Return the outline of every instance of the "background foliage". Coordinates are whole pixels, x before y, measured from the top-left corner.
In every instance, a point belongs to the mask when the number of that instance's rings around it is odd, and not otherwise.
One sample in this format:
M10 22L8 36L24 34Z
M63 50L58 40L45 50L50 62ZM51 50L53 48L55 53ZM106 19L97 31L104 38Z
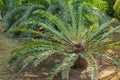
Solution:
M7 10L3 13L5 14L3 18L3 22L5 27L4 28L4 32L6 32L11 28L18 27L20 23L21 23L29 19L30 16L36 17L39 15L32 15L32 12L37 9L42 9L43 9L44 6L44 8L44 10L45 10L54 14L57 15L63 16L63 18L67 20L67 17L70 16L66 13L68 12L67 9L66 4L70 4L71 3L75 5L76 6L80 4L82 4L90 6L94 6L102 10L105 10L106 9L106 5L105 1L99 0L96 1L97 0L84 0L86 1L82 0L60 0L62 1L58 0L39 0L35 1L29 0L28 1L22 0L13 0L8 4L4 2L5 5L10 6L12 7L9 7L13 10ZM94 10L98 11L94 13L94 14L89 11L85 11L85 13L87 13L91 14L89 15L85 15L87 19L89 19L89 16L92 15L90 16L96 15L98 16L99 14L100 21L103 21L107 19L105 15L103 13L96 9L94 9ZM31 37L31 34L18 32L8 32L7 34L12 37L16 37L14 36L21 37ZM35 29L39 30L40 29L36 28L36 25L27 25L24 27L31 29ZM43 7L39 8L41 4ZM90 7L85 7L86 9ZM99 1L99 5L98 6L98 1ZM88 21L90 22L90 20L87 20ZM77 7L76 8L77 10Z

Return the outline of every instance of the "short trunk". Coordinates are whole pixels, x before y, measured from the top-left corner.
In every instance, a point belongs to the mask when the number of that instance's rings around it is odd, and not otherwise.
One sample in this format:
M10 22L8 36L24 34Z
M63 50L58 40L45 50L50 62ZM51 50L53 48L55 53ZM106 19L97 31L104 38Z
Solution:
M79 56L75 63L72 67L73 68L79 68L86 69L86 68L88 64L86 60L80 56Z

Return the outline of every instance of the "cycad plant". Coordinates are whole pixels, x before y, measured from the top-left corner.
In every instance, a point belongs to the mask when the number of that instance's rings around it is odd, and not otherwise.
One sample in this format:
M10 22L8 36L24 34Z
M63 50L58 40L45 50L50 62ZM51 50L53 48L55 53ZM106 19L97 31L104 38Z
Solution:
M46 22L46 23L41 22L37 21L34 21L30 22L41 26L46 30L46 31L42 33L28 29L22 28L12 28L11 31L24 31L31 32L35 34L39 34L42 38L38 40L33 40L14 50L11 52L14 54L10 61L10 63L13 63L19 60L24 57L25 59L22 63L23 68L25 68L31 62L36 65L40 64L43 60L48 59L48 57L52 57L51 56L60 54L64 55L64 59L61 63L56 65L50 73L48 80L53 80L54 76L60 71L61 71L62 77L64 79L69 79L69 72L71 68L85 68L88 66L92 67L91 68L91 80L97 80L97 63L94 57L97 56L104 56L108 59L112 60L116 65L120 66L120 63L118 58L114 56L104 53L104 50L111 49L116 49L120 48L120 41L113 41L109 36L114 32L120 28L120 26L115 27L109 30L110 24L114 21L110 20L108 21L98 25L99 26L92 30L90 30L88 26L87 28L85 25L83 13L83 5L80 5L76 11L73 6L70 4L67 6L69 7L70 17L69 21L67 22L64 21L63 18L58 17L42 10L38 10L33 13L35 13L39 14L44 17L50 20L52 23L50 24Z

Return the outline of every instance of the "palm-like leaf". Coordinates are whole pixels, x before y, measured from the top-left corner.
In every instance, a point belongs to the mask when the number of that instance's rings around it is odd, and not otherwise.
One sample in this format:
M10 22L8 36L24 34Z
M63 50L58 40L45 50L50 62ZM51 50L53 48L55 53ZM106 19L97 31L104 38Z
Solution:
M70 54L66 55L66 56L62 63L61 64L57 64L53 69L49 75L48 80L53 80L54 76L60 71L62 70L62 75L63 79L68 79L69 75L69 71L71 66L73 66L79 55L73 54Z

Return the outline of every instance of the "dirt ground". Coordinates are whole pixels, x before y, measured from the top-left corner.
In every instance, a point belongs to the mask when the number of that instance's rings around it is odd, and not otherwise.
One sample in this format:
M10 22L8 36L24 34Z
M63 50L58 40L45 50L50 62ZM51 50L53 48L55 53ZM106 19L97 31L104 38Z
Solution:
M47 79L48 74L53 66L56 64L54 63L58 63L60 62L60 58L59 56L57 57L55 56L56 59L54 60L51 58L50 58L37 67L35 68L34 66L30 65L26 68L23 70L19 72L17 72L13 70L10 68L9 67L8 62L11 56L10 51L15 48L19 46L20 46L20 42L18 40L9 38L5 36L5 35L0 32L0 80L45 80L46 77ZM101 59L98 59L98 63L100 60L100 63L98 67L99 72L98 76L99 80L120 80L120 69L112 63L110 63L112 62L103 58L99 58ZM87 70L81 71L81 69L73 69L70 71L70 75L69 80L89 80L91 79L87 76L88 74L89 69ZM56 75L55 79L53 80L62 80L60 74ZM108 52L113 54L114 53L119 54L119 51L116 52L112 50L108 50Z

